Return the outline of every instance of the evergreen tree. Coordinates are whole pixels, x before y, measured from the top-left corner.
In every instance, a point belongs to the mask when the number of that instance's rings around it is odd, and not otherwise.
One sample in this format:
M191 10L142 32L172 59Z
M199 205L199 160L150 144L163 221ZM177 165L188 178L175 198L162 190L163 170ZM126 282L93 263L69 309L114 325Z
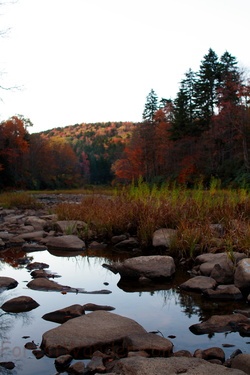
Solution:
M150 122L152 123L156 112L158 109L158 99L157 95L153 89L152 88L146 99L146 101L142 117L144 121Z
M182 80L180 89L174 102L173 114L173 118L171 130L171 139L176 140L184 136L189 135L196 135L196 130L194 124L195 117L194 96L194 91L196 75L190 68L189 70L185 75L185 79Z
M201 63L199 72L197 74L197 81L195 87L195 99L196 117L199 123L200 131L206 130L209 126L210 120L214 114L217 103L217 92L219 80L219 65L218 58L215 52L210 48L207 55L205 55Z

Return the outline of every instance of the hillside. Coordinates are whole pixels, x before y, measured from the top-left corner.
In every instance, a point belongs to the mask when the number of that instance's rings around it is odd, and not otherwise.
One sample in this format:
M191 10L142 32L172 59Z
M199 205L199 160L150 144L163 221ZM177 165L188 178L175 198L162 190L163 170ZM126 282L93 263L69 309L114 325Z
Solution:
M131 136L133 130L138 124L130 122L108 122L106 123L85 123L56 128L39 133L44 138L50 140L57 139L64 139L71 145L77 156L81 165L85 181L89 183L100 184L111 183L113 176L111 169L112 164L122 155L126 142Z

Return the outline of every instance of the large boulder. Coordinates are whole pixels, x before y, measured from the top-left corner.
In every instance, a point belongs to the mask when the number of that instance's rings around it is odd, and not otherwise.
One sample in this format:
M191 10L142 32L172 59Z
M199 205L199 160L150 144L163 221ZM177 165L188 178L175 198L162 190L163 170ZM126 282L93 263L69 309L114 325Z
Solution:
M69 320L65 323L44 333L43 335L41 347L49 357L58 357L59 355L70 354L75 358L91 358L93 353L97 350L103 351L107 347L114 351L118 348L123 349L123 340L130 334L144 334L146 333L145 329L133 320L116 314L105 311L97 311Z
M85 242L75 235L62 235L64 236L54 237L50 237L46 244L47 245L49 249L57 249L71 251L81 251L85 249Z
M231 366L232 368L241 370L248 374L250 374L250 354L243 354L243 353L236 356L232 359Z
M136 356L138 357L130 357L121 359L110 363L108 370L111 373L122 375L170 375L182 374L189 375L209 375L213 374L228 375L246 375L246 373L237 369L232 369L219 365L210 363L202 359L198 358L177 357L161 358L145 358Z
M133 333L125 338L124 342L124 346L126 347L128 351L144 351L152 356L156 357L160 356L161 357L168 357L172 353L173 349L173 345L171 341L163 337L157 335L153 333L147 333L141 334Z
M152 255L154 256L141 256L128 259L121 263L119 262L115 262L111 265L107 264L103 264L103 268L104 267L110 270L114 273L120 273L121 278L128 279L146 279L156 279L171 278L175 272L175 265L174 261L172 257L168 256Z
M249 289L250 287L250 258L245 258L238 262L235 273L234 279L234 283L236 287L243 289Z

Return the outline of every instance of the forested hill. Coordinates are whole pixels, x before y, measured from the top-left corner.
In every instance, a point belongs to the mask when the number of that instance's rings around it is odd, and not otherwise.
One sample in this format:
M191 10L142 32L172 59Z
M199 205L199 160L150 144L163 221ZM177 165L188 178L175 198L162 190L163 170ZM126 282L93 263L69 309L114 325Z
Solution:
M82 167L82 172L86 183L94 183L103 184L110 183L114 177L111 167L114 162L121 157L124 150L125 144L130 138L133 131L138 124L130 122L99 122L97 123L84 123L72 125L64 127L59 127L39 133L44 138L48 140L65 141L70 144L78 157Z

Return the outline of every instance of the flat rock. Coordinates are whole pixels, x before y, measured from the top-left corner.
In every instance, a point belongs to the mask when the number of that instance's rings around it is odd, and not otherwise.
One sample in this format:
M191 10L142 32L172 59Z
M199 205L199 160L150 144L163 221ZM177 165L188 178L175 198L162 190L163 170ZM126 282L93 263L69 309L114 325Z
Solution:
M103 264L103 267L110 269L113 273L120 273L121 278L128 279L138 279L142 278L155 279L170 278L175 272L175 265L174 261L172 257L168 256L152 255L154 256L143 256L126 259L123 263L116 262L111 265Z
M202 276L197 276L188 280L180 285L180 289L182 289L188 291L192 291L203 292L208 289L213 289L215 288L217 284L215 280L210 277Z
M115 310L115 308L111 306L105 305L99 305L91 303L86 303L88 304L85 304L81 307L85 310L83 311L94 311L101 310L110 311Z
M0 276L0 291L2 290L11 289L15 288L18 284L18 282L14 279L13 278Z
M63 324L44 333L41 346L45 352L50 357L55 357L66 354L70 354L75 358L91 358L93 353L97 350L102 350L106 347L111 347L114 352L116 349L116 345L120 344L122 347L123 339L130 334L135 333L142 334L146 333L145 329L133 320L116 314L104 311L96 311L71 320L70 320Z
M54 281L44 278L37 278L35 279L30 281L27 285L27 287L34 290L47 291L70 291L73 289L69 286L67 286L59 284Z
M25 312L30 311L38 307L39 305L37 302L30 297L26 296L18 296L20 297L13 298L5 302L1 307L2 310L6 312L14 312L12 313Z
M121 359L110 364L110 370L116 374L123 375L171 375L183 374L192 375L209 375L213 374L226 375L246 375L246 373L240 370L236 369L231 369L220 365L212 364L202 359L198 358L177 357L161 358L128 357Z
M33 227L35 231L43 230L47 222L45 219L42 219L36 216L27 216L24 222L25 225L31 225Z
M46 314L42 316L43 319L48 321L52 321L58 323L63 323L69 320L70 319L78 317L84 314L85 312L84 307L78 304L76 304L64 308L62 309L56 310L52 312Z
M75 235L62 235L64 236L54 237L50 237L46 244L47 245L49 249L57 249L69 251L81 251L85 249L85 242Z
M39 270L47 268L49 268L49 265L45 263L39 262L32 262L34 263L29 263L26 268L29 270Z
M22 245L22 250L26 252L30 252L43 251L47 250L47 247L45 245L34 243L26 243Z
M241 314L230 314L228 315L215 315L211 316L208 320L201 323L195 324L189 327L192 333L199 335L200 334L208 334L217 332L217 333L230 331L234 331L237 325L243 323L248 323L249 319L245 316Z
M132 334L126 337L124 341L124 347L126 347L128 351L144 351L155 357L159 356L162 357L168 357L172 353L173 349L173 345L171 341L156 334L152 333L147 333L141 334Z
M241 289L239 289L233 285L219 285L215 290L209 289L205 291L204 290L204 295L209 298L211 299L230 300L239 300L243 299L243 296L240 290Z

